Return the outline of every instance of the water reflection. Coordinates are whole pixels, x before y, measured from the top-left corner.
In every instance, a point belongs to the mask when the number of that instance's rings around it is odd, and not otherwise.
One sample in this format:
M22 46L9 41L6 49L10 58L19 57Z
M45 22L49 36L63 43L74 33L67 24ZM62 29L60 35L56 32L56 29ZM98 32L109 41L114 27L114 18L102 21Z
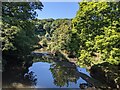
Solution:
M119 78L120 74L119 67L114 66L107 63L103 63L99 65L96 65L91 68L91 70L90 74L87 72L85 68L82 68L78 67L73 63L67 61L63 61L55 59L51 57L50 58L42 57L37 57L31 58L32 57L28 58L24 58L26 59L21 61L26 61L19 64L10 64L6 67L4 72L2 74L3 78L2 82L3 88L42 88L76 88L87 89L92 87L92 89L90 90L94 90L96 88L101 87L105 89L105 88L109 86L111 89L114 88L119 88L120 86L120 80ZM93 78L99 79L97 80L102 80L103 85L98 81ZM102 71L103 68L105 72L107 73L103 72ZM95 87L95 88L93 87L94 85ZM105 71L108 70L110 71ZM114 74L111 74L112 73ZM109 85L106 85L107 84Z
M58 62L51 62L50 64L51 59L50 61L47 59L42 60L39 58L41 60L38 60L38 57L36 60L37 62L34 62L32 66L29 68L29 72L32 72L30 71L34 72L33 75L36 75L37 80L36 87L37 88L80 88L80 85L85 83L86 85L86 87L88 87L88 83L79 76L81 75L78 75L79 71L80 71L89 75L89 73L83 68L76 67L73 63L68 62L64 61ZM39 62L42 61L44 62ZM35 59L33 60L35 61ZM47 63L48 62L50 63Z
M26 81L30 81L32 86L34 85L35 86L37 82L36 83L37 79L35 74L34 76L34 72L33 71L26 73L24 76L24 80Z
M76 67L73 63L67 62L62 62L64 61L58 62L54 62L50 60L46 59L43 60L43 59L39 57L39 58L34 58L34 62L35 63L27 63L29 62L24 63L24 66L20 66L10 67L3 72L3 88L9 88L7 87L16 88L26 88L30 87L39 88L81 88L81 85L85 84L83 88L87 88L89 85L89 83L88 83L78 75L79 71L83 72L84 73L89 75L89 73L83 68ZM36 62L35 60L36 59Z
M36 79L34 75L33 76L33 72L30 72L29 75L26 75L24 74L29 72L29 69L28 69L32 64L34 62L30 62L32 61L32 58L24 58L26 62L22 62L25 64L19 64L21 65L18 64L13 66L12 64L10 67L10 65L5 68L5 71L2 72L2 88L23 88L27 87L25 88L29 87L33 87L33 86L35 83Z
M102 82L102 83L107 85L107 87L103 87L107 90L107 89L116 90L120 90L120 66L114 65L107 62L106 62L92 66L91 70L89 71L91 71L90 74L91 76L98 80Z
M76 74L77 69L74 67L75 68L68 67L70 68L66 67L63 67L58 64L52 64L50 67L50 72L51 70L54 80L54 84L57 86L61 86L59 87L66 86L68 87L69 86L69 82L74 82L76 85L78 78L79 80L79 76L77 75Z

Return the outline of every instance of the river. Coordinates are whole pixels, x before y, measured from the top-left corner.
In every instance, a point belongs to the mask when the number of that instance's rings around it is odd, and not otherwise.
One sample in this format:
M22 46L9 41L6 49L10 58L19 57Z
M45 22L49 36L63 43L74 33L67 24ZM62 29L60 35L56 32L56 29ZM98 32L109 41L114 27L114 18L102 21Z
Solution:
M90 77L90 75L86 68L83 68L76 66L72 63L64 61L58 62L56 62L52 60L47 58L35 57L36 58L32 58L32 63L28 66L25 65L21 67L16 65L16 67L12 67L12 66L6 69L7 70L3 72L3 82L2 84L3 88L81 88L90 87L91 85L91 84L87 82L87 81L80 77L79 72L84 74L89 77Z

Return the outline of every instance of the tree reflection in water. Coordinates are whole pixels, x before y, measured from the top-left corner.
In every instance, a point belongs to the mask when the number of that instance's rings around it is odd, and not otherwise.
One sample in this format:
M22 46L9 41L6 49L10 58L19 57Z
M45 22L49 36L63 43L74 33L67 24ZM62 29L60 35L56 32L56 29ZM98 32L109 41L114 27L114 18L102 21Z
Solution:
M36 75L35 76L33 71L32 71L27 73L24 75L24 80L32 83L30 84L33 85L35 86L37 84L37 80Z
M106 62L92 66L91 70L90 71L90 75L96 79L100 81L104 84L107 84L107 87L103 87L107 90L107 89L116 90L120 90L120 66L114 65L107 62Z
M34 87L32 86L36 85L36 80L37 80L35 76L34 74L33 76L33 72L29 72L29 69L28 69L32 64L34 62L30 62L32 61L32 58L23 58L26 59L26 62L22 62L25 64L19 64L21 65L18 64L13 66L13 65L9 67L6 68L5 71L2 72L2 85L3 89L6 88L19 88L30 87ZM28 73L25 75L23 74Z
M54 80L54 84L57 86L61 86L59 87L66 86L68 87L69 86L69 82L72 82L77 83L77 81L79 78L80 77L76 74L77 68L75 67L63 67L57 63L58 64L53 64L50 66L50 70L52 73Z
M43 58L37 57L39 58L29 59L28 58L28 62L25 62L24 65L8 67L8 69L5 69L7 70L3 72L3 88L6 87L18 88L31 87L35 87L39 86L38 87L43 85L44 86L48 88L51 88L49 87L51 86L48 85L54 85L53 86L58 88L61 87L66 87L64 88L70 87L81 88L85 88L92 87L87 83L91 82L91 78L92 77L90 77L85 74L81 72L81 73L79 72L77 66L74 64L68 61L60 61L58 60L54 61L49 59ZM43 69L44 69L43 67L42 69L41 64L35 64L39 66L35 66L33 70L30 71L30 66L34 66L32 61L30 64L29 60L30 61L34 60L34 64L36 62L46 62L51 63L50 66L47 64L49 66L46 70L46 67L45 69L45 73L50 71L52 75L52 77L54 81L50 81L48 79L48 82L45 81L44 83L40 81L39 77L41 78L42 74L42 73L36 70ZM50 80L51 80L51 77L50 72L49 74L42 76L45 78L48 76ZM46 80L44 79L42 79L42 80ZM90 80L88 80L89 78ZM49 84L49 82L51 83ZM18 85L19 84L21 85ZM21 87L18 87L19 86Z
M86 88L91 87L93 86L89 83L90 82L91 78L92 77L87 76L89 75L83 74L85 73L81 68L81 72L80 73L77 67L74 63L68 61L62 60L63 61L58 60L54 60L53 58L53 60L44 58L39 58L41 57L37 58L38 57L34 58L34 62L46 62L51 63L50 67L49 69L52 75L53 80L54 80L53 82L55 86L60 87L74 87L74 86L71 85L77 85L75 86L77 88L81 88L81 87L85 89ZM88 79L86 78L90 79L90 80L86 80ZM89 81L88 83L87 81L88 81Z

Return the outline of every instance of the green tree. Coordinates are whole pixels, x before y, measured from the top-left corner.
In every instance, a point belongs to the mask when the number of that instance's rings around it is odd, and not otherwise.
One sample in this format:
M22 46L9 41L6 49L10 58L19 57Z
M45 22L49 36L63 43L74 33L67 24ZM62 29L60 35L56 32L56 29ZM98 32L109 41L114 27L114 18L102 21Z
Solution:
M79 51L77 55L79 55L79 64L82 62L87 64L90 65L91 65L102 62L108 62L114 64L118 64L120 63L119 52L120 44L119 46L120 31L119 33L120 27L119 23L120 21L120 2L80 2L79 5L80 5L80 9L78 11L76 16L72 21L72 28L76 30L75 31L79 37L80 41L77 43L81 43L76 47L79 48ZM118 52L114 55L116 56L113 56L113 52Z
M56 50L54 51L59 50L66 50L67 45L66 47L68 40L69 42L69 35L71 24L71 20L59 19L57 20L55 20L52 24L52 29L50 30L54 30L52 32L51 42L50 40L49 47L48 48L53 51Z
M80 66L84 66L91 67L90 72L92 77L95 78L95 75L97 78L95 79L101 80L101 78L104 78L103 81L107 81L104 83L108 85L109 86L105 88L111 87L109 88L114 89L115 88L119 89L119 83L120 79L119 74L120 74L119 70L120 60L120 2L80 2L79 5L80 7L75 18L72 20L72 24L73 32L75 32L78 37L75 37L76 41L79 37L79 43L78 41L77 44L78 52L77 50L78 59L78 63ZM70 47L72 51L72 49L74 47ZM72 41L71 44L69 45L72 45ZM74 48L73 51L75 51Z
M3 62L9 61L9 56L13 56L17 58L22 58L26 55L30 54L30 51L33 50L33 45L37 43L37 39L34 33L35 29L34 23L32 21L37 15L36 11L34 10L38 9L41 10L43 6L41 2L2 2L2 38L2 48L3 58ZM13 63L15 62L14 60Z
M43 6L41 2L3 2L2 5L2 14L3 28L2 26L3 30L2 28L4 35L2 36L6 36L5 32L4 32L7 27L9 28L8 29L10 28L9 27L13 28L17 27L15 28L19 28L18 32L19 31L25 30L24 32L28 34L26 36L33 32L30 26L30 29L29 27L29 23L31 26L32 22L27 19L32 19L36 17L37 15L35 9L39 9L41 10ZM14 32L16 30L17 33L17 29L14 29L12 32L12 30L6 30L8 34L11 34L9 35L9 39L11 37L10 35L12 35L16 32ZM13 32L13 34L11 33Z

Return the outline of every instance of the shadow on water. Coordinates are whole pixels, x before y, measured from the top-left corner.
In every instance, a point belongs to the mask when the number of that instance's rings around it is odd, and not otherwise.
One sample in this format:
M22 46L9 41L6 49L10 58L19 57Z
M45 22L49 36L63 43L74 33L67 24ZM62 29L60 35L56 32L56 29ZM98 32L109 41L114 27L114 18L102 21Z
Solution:
M104 65L103 65L104 67L97 65L92 67L90 71L90 74L87 72L85 68L81 68L76 66L74 63L67 61L69 60L60 59L59 61L59 58L42 56L33 56L35 57L24 58L26 59L22 61L27 61L22 63L24 64L12 66L7 67L3 73L3 88L41 88L79 88L82 90L99 90L100 88L105 89L106 86L107 88L106 84L109 84L109 86L113 85L109 83L107 79L106 81L107 78L112 78L114 77L108 74L109 77L106 77L103 73L101 74L100 68L98 73L98 69L95 68L101 67L105 69L105 68L109 68ZM120 74L116 73L115 72L117 71L114 71L114 73L116 76L115 77L114 79L118 82L119 78L115 78L120 76ZM100 79L105 80L100 82L99 81ZM119 87L119 82L118 85L113 87ZM112 71L108 70L111 72L113 72ZM114 69L116 69L115 67ZM113 82L115 83L117 82ZM104 82L105 81L107 82Z
M111 64L107 62L103 62L105 63L98 64L91 67L90 71L90 75L104 84L107 84L107 87L104 87L109 90L109 89L114 90L120 90L120 64L119 66Z
M85 73L89 74L84 68L80 68L75 66L76 65L72 63L67 61L59 61L59 60L56 62L53 60L46 58L42 58L38 57L40 58L36 57L38 58L34 58L34 62L32 67L29 68L29 71L34 71L34 75L37 75L37 82L38 82L36 86L36 87L40 88L38 87L46 88L44 87L51 88L80 88L80 85L84 84L84 88L91 87L91 84L90 84L83 79L82 79L78 73L79 72L78 69L81 71L85 72ZM43 81L44 79L44 83ZM49 63L46 63L47 62Z
M84 82L86 86L83 87L90 87L90 84L88 83L79 76L76 72L78 72L78 71L77 67L73 63L66 61L59 61L59 60L56 62L53 61L53 58L43 57L33 57L35 58L30 57L28 58L23 58L26 59L22 61L26 61L19 65L15 65L13 66L9 65L9 67L6 67L4 72L2 73L3 77L3 82L2 80L3 88L5 90L5 88L41 88L39 87L44 88L79 88L80 84L84 84ZM43 87L40 86L43 85ZM35 62L32 62L33 61ZM81 70L82 72L82 69Z
M10 63L7 63L5 69L2 73L2 88L5 90L5 88L15 88L13 89L18 88L22 88L29 87L33 86L36 82L36 79L34 75L33 76L33 72L29 73L29 76L25 76L23 75L29 71L28 67L29 69L30 65L31 67L33 62L32 61L33 58L31 57L26 57L26 59L25 57L23 61L25 62L21 62L14 64L14 63L10 65L7 65ZM22 61L21 58L20 61Z
M74 87L74 86L73 84L72 88L78 88L84 89L96 87L97 89L100 86L105 86L103 85L98 81L91 77L87 71L86 72L86 68L84 72L84 68L80 68L78 67L73 63L63 59L64 60L59 60L58 57L56 58L50 58L52 57L48 58L42 57L42 59L41 59L37 57L33 60L36 62L40 62L40 61L44 62L48 62L51 63L49 70L51 71L53 79L54 85L58 86L59 87L63 87L67 88L65 87L71 88L71 85L69 84L73 83L77 85ZM57 58L58 60L56 60Z

